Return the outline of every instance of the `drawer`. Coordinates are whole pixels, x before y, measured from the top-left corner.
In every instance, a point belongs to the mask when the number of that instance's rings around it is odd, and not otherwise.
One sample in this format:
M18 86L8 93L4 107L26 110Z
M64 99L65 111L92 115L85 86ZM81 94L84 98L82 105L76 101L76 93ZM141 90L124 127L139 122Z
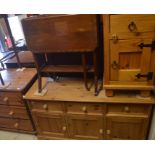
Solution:
M0 104L9 105L19 105L17 106L21 105L19 106L23 105L23 103L22 94L18 92L0 92Z
M75 114L73 113L78 114L78 113L85 114L99 114L103 115L101 114L105 113L105 106L97 103L67 103L67 113L71 113Z
M113 104L107 104L107 114L113 113L118 114L137 114L144 115L148 115L150 111L150 106L146 105L139 105L123 104L115 104L117 105Z
M17 118L25 119L29 119L27 112L25 107L18 107L14 106L0 105L0 117L4 117Z
M34 111L52 112L61 113L63 112L63 103L61 102L53 102L39 101L31 101L30 104L31 110Z
M116 34L117 34L119 39L133 37L137 37L141 36L146 37L150 37L152 38L154 34L154 33L151 32L155 32L155 15L146 15L140 14L142 15L111 15L110 18L110 31L111 35Z
M18 130L29 131L33 131L33 128L31 123L30 120L26 120L16 119L4 118L0 118L0 128L4 128Z

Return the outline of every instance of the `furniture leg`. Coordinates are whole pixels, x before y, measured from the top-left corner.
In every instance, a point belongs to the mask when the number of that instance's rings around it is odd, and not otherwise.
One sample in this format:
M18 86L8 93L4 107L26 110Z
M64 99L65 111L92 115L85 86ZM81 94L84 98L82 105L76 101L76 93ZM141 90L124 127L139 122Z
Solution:
M97 64L97 54L95 51L93 54L93 58L94 72L94 81L95 87L94 85L95 89L95 96L97 96L99 92L98 89L98 77Z
M33 55L35 62L36 67L38 75L38 93L41 93L42 89L42 82L40 69L37 59L37 57L34 53Z
M86 54L84 53L82 53L82 62L83 68L84 80L85 86L88 91L91 89L88 87L87 71L86 58Z
M0 80L2 85L4 86L5 84L1 74L0 72Z
M151 90L141 90L140 92L140 96L143 97L149 97L151 92L149 91Z

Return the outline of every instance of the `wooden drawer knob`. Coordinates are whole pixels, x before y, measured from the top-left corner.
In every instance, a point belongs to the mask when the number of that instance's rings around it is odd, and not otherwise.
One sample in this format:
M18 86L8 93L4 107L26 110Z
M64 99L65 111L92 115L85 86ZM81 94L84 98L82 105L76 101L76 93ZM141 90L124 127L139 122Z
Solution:
M129 112L130 110L128 106L125 106L124 109L125 112Z
M108 135L112 132L109 130L106 131L107 135Z
M112 40L114 44L118 42L118 38L117 34L113 34L112 36Z
M48 105L46 104L44 104L43 107L43 109L47 110L48 109Z
M4 97L3 101L6 102L8 102L9 98L8 97Z
M82 109L83 112L87 112L87 107L85 106L83 106Z
M63 126L62 129L64 131L68 130L67 129L66 126Z
M10 111L9 114L11 116L13 116L14 112L12 111Z
M99 129L99 133L102 134L103 134L103 129Z
M16 128L20 127L19 126L19 123L15 123L14 126Z

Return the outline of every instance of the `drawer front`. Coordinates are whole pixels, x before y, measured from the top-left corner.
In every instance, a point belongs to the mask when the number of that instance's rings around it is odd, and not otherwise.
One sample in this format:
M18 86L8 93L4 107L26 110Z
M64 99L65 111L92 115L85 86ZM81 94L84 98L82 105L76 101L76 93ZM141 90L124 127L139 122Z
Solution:
M143 115L148 115L150 111L150 106L146 105L139 105L123 104L116 104L118 105L112 104L107 104L107 114L114 114L112 113L117 114L134 114L138 115L136 114Z
M30 106L31 106L31 110L34 111L51 112L62 113L63 113L63 103L61 102L53 102L39 101L31 101Z
M27 112L25 107L18 107L14 106L0 105L0 117L4 117L17 118L25 119L29 119Z
M33 131L33 128L31 123L30 120L26 120L16 119L4 118L0 118L0 128L5 128L17 130L29 131Z
M0 104L9 105L17 105L20 106L18 105L22 106L23 104L22 94L18 92L0 92Z
M119 39L124 38L135 37L139 37L141 36L146 37L150 37L152 38L154 34L154 33L151 32L155 32L155 15L111 15L110 18L110 31L111 35L113 34L117 34Z
M103 115L101 114L105 113L105 106L97 103L67 103L67 113L71 113L75 114L73 113L77 114L75 113L79 114L77 113L84 114L96 114Z

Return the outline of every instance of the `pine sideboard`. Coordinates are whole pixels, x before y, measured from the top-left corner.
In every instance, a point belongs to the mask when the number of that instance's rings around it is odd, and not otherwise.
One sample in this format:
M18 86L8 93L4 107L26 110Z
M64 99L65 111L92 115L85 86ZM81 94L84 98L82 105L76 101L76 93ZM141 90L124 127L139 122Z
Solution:
M40 96L35 93L37 90L37 80L35 83L27 93L24 97L28 105L32 115L37 131L37 137L40 139L100 139L146 139L149 131L149 126L151 118L152 109L152 105L155 104L155 99L152 97L146 98L142 98L131 93L125 94L118 94L113 97L106 97L104 89L97 97L93 96L92 92L85 91L82 80L74 79L65 79L55 82L47 82L47 78L44 78L44 88L47 89L47 93L43 96Z

